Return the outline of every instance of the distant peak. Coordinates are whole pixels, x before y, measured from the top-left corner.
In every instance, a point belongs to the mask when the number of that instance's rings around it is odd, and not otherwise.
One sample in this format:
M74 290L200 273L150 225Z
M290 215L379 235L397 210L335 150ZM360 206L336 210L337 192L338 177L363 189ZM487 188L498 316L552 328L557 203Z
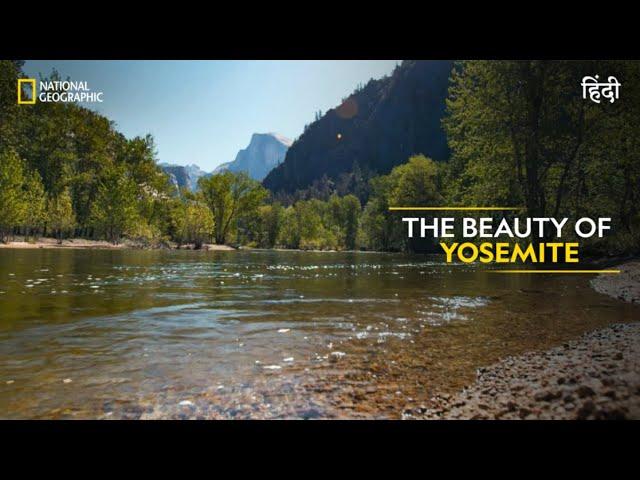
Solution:
M288 147L290 147L292 143L292 141L288 138L283 135L280 134L275 132L268 132L266 133L254 133L252 136L252 142L254 138L255 138L267 136L275 139L279 142Z

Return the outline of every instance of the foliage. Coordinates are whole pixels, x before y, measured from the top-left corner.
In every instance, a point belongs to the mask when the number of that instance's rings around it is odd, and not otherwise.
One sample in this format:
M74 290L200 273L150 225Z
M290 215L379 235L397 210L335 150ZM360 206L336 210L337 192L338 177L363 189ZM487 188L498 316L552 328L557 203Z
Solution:
M135 223L140 220L137 208L136 185L126 170L122 167L111 167L104 171L98 183L96 199L92 206L90 217L91 224L99 231L103 233L110 242L117 243L122 236L134 227Z
M446 194L449 201L469 205L492 205L523 206L527 216L566 216L575 219L585 215L612 216L617 231L607 240L618 242L622 250L627 249L622 243L638 245L640 161L638 151L640 68L639 62L569 61L468 61L458 65L449 91L448 114L444 124L453 153L447 178ZM597 104L583 99L579 79L595 72L605 72L616 77L623 83L619 102Z
M332 218L338 238L339 247L349 250L355 250L357 247L357 241L361 208L360 202L356 196L351 194L343 197L339 197L333 194L329 201L329 207L331 210Z
M284 210L282 206L278 201L270 205L263 205L259 207L256 218L256 222L248 229L255 233L254 237L255 245L262 248L272 248L276 246L283 223L284 215Z
M200 249L204 243L211 240L213 236L215 223L213 215L210 209L204 203L187 199L185 202L180 204L174 211L175 215L175 235L176 241L180 244L193 244L195 249Z
M22 197L25 203L25 214L23 220L26 238L30 234L35 238L45 225L48 218L46 205L47 201L46 193L39 174L36 170L25 174Z
M378 177L372 180L372 195L363 213L362 230L363 243L367 248L379 250L402 250L408 248L404 226L398 214L389 211L389 207L426 206L443 205L443 200L441 183L442 171L441 167L432 160L420 155L410 157L408 163L395 167L388 175Z
M154 143L151 136L128 139L114 129L113 123L99 114L75 104L48 103L38 102L34 105L18 106L16 100L16 80L22 77L22 62L0 60L0 154L7 155L12 151L21 160L23 197L19 203L28 205L24 216L19 212L24 209L17 204L5 209L2 216L13 225L4 228L4 236L15 231L24 232L25 236L54 231L45 217L49 210L46 205L57 206L61 195L66 203L67 194L71 200L74 223L74 234L90 238L104 238L118 236L125 232L115 227L112 235L108 235L109 228L97 228L101 209L103 214L110 208L106 205L96 205L110 197L99 186L111 169L118 169L132 179L135 207L139 221L135 222L134 236L156 236L167 229L170 185L167 177L156 164ZM0 195L11 196L12 188L4 184ZM61 80L60 75L53 70L48 80ZM3 161L3 169L14 168ZM13 176L13 183L19 184L18 177Z
M235 173L227 171L208 177L199 178L199 187L204 200L213 213L215 224L215 240L217 244L223 244L228 241L230 232L239 222L250 218L255 215L261 203L267 196L267 191L256 181L252 179L245 173Z
M21 61L0 61L0 242L17 235L32 236L52 234L60 240L69 235L119 242L125 237L148 244L170 241L193 244L197 248L209 241L267 248L415 250L425 247L407 239L401 213L388 211L394 206L464 205L524 207L523 216L612 217L613 232L605 238L586 241L584 247L600 253L639 252L640 238L640 61L458 61L451 73L450 62L405 62L389 78L367 83L338 107L320 116L290 149L285 160L264 181L279 193L272 194L246 174L227 171L200 179L198 191L177 191L157 164L154 140L150 135L126 139L106 117L75 104L45 103L18 107L16 100L16 81L23 76ZM594 72L618 77L622 84L620 101L596 104L583 99L579 79ZM449 161L436 162L415 152L432 152L435 158ZM48 80L61 80L60 75L53 70ZM446 116L442 111L446 95Z
M0 241L6 242L7 238L12 232L13 227L22 224L26 216L27 203L24 200L23 184L24 180L23 171L23 163L14 151L6 151L0 154Z
M74 215L71 196L68 187L59 194L48 199L47 206L47 210L49 222L49 227L59 242L68 235L75 225L76 220Z

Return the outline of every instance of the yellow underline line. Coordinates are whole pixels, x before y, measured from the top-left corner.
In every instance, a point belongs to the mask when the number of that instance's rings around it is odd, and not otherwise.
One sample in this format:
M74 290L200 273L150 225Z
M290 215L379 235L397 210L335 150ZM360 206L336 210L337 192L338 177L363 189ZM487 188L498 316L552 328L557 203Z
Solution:
M544 274L548 273L555 274L619 274L621 270L536 270L530 269L532 270L487 270L488 272L499 273L505 273L524 274L535 273Z
M389 207L389 211L491 211L522 210L522 207Z

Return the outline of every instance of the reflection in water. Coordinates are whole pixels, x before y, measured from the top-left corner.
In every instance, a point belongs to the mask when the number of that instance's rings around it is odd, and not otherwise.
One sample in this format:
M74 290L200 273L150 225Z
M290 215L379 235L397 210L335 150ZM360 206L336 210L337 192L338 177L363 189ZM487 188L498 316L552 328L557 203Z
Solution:
M552 345L595 327L639 318L638 309L595 293L584 276L492 275L465 265L447 265L438 257L358 253L321 253L261 251L229 252L42 250L0 250L0 418L272 418L399 417L405 405L426 404L435 391L453 391L473 379L476 367L493 362L500 356Z

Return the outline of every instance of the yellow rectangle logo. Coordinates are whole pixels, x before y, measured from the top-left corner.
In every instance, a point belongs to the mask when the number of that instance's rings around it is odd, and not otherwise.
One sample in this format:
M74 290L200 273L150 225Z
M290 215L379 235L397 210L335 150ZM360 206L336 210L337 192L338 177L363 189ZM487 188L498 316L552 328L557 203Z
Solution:
M37 95L36 90L36 79L25 78L23 79L18 79L17 90L17 102L19 105L30 104L35 104ZM23 98L23 87L28 85L32 86L31 87L31 98Z

